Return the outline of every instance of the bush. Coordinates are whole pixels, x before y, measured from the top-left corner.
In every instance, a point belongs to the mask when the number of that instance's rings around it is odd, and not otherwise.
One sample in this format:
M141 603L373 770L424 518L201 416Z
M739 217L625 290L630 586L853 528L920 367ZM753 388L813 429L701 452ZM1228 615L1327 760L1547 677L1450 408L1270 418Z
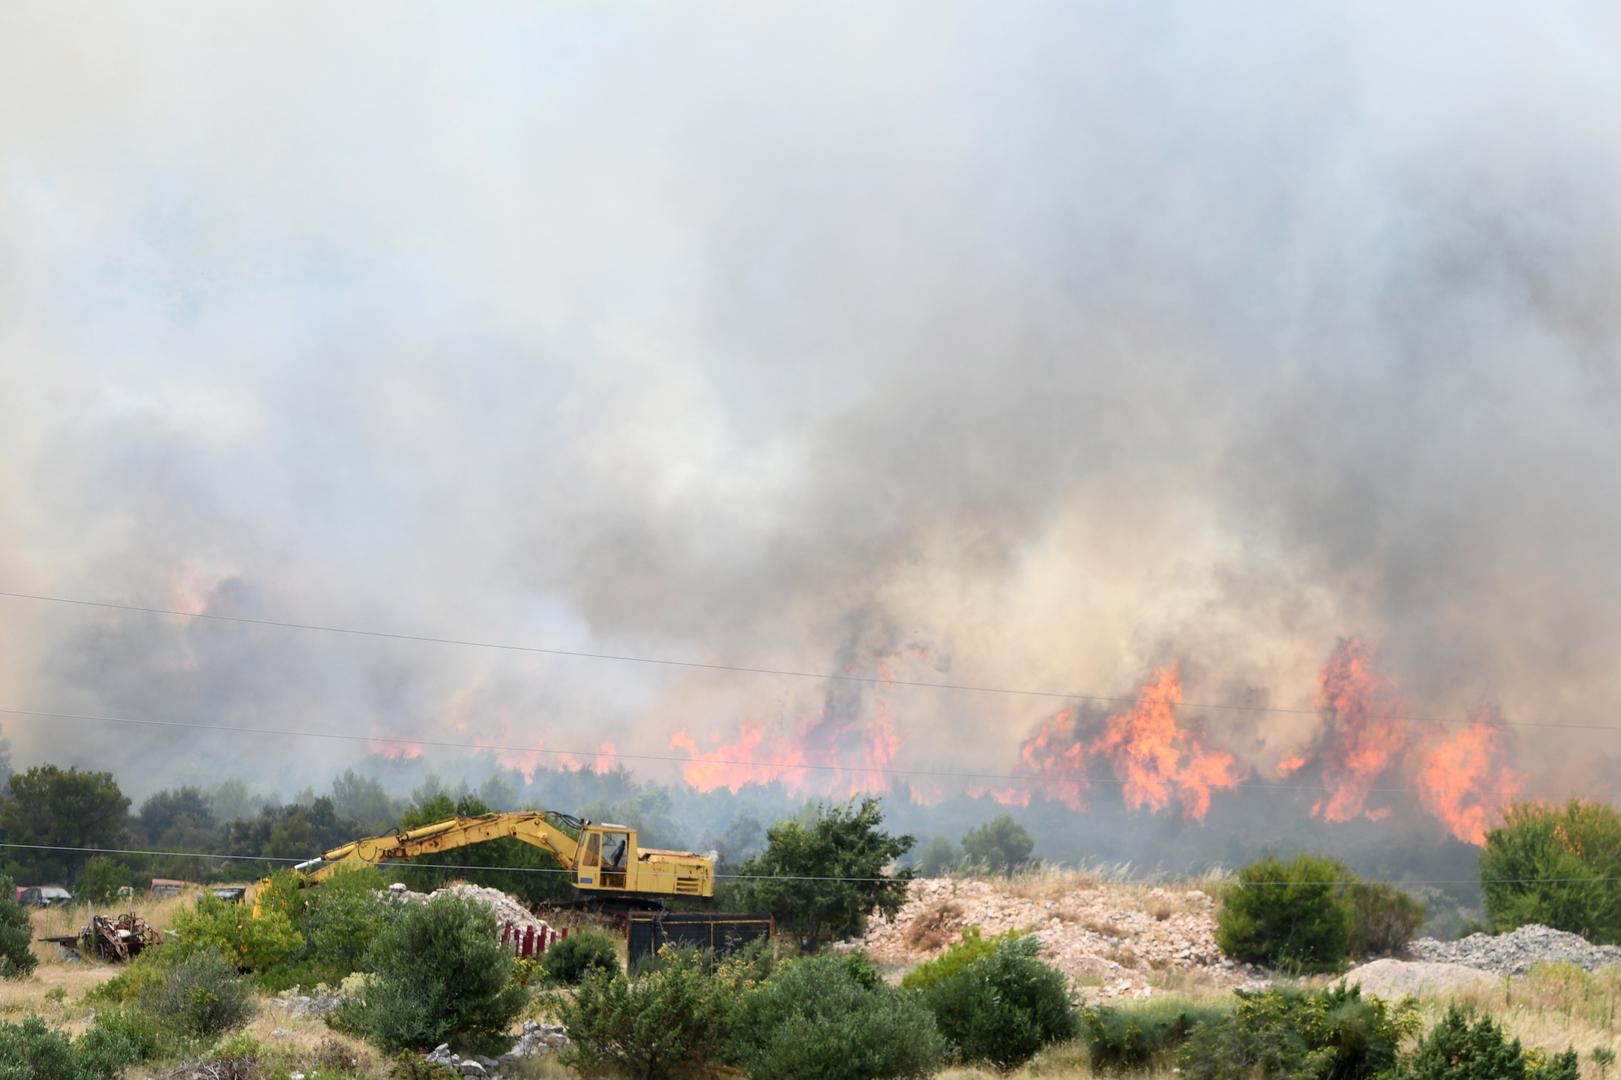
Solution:
M38 1017L29 1017L19 1024L0 1022L0 1080L116 1080L131 1065L141 1060L137 1048L121 1034L94 1028L75 1042L64 1032L47 1026Z
M587 928L555 943L541 956L540 965L545 974L554 982L566 985L578 985L589 972L596 971L617 973L621 967L614 936L596 928Z
M938 877L952 870L960 861L962 854L954 843L948 838L936 836L921 848L915 864L916 871L923 877Z
M1302 854L1287 864L1269 856L1242 870L1237 887L1230 891L1218 917L1217 941L1223 952L1233 959L1296 972L1328 972L1340 969L1348 956L1351 924L1350 908L1338 897L1338 884L1347 874L1332 860Z
M360 996L346 1001L334 1015L334 1024L366 1038L386 1050L427 1049L452 1040L488 1042L501 1035L527 1002L526 992L510 983L514 959L492 932L493 916L487 905L449 893L425 902L406 905L378 932L364 961L371 973Z
M999 940L991 954L932 982L922 996L941 1033L953 1047L959 1060L972 1062L987 1061L1005 1071L1027 1061L1046 1044L1075 1037L1078 1025L1063 975L1039 959L1039 941L1032 937Z
M76 885L76 892L82 898L98 903L105 903L116 898L120 888L136 885L136 878L132 871L124 864L104 855L95 855L88 859Z
M878 799L869 797L840 804L821 805L801 817L778 822L769 829L766 850L744 862L734 896L748 909L771 913L781 929L795 934L803 951L814 952L825 938L841 939L862 934L873 912L892 920L906 898L911 869L890 875L886 870L909 851L914 840L910 835L894 836L882 831L883 815Z
M241 971L268 972L296 957L304 947L304 940L285 911L267 907L256 919L247 904L225 902L211 895L203 895L194 908L179 910L171 924L177 939L164 947L182 956L204 951L219 956Z
M142 1004L160 1018L191 1037L212 1038L246 1023L257 1010L249 987L225 958L210 952L197 952L174 960L164 966L162 984Z
M140 1049L121 1033L103 1030L98 1026L81 1035L73 1046L74 1063L77 1071L73 1075L84 1080L118 1080L129 1066L148 1059Z
M1486 912L1493 928L1502 933L1533 922L1582 935L1592 942L1621 943L1621 893L1612 883L1621 876L1621 813L1607 805L1573 800L1562 808L1529 803L1514 804L1506 813L1502 826L1487 832L1479 863Z
M1343 897L1350 910L1351 920L1349 948L1351 955L1362 958L1404 955L1411 939L1425 919L1426 906L1394 886L1386 883L1354 882L1345 887Z
M1230 1015L1200 1023L1176 1054L1177 1064L1188 1080L1248 1080L1253 1076L1311 1078L1315 1080L1365 1080L1394 1067L1399 1042L1418 1027L1416 1007L1408 1000L1392 1012L1383 1000L1361 998L1360 989L1343 985L1311 992L1275 989L1256 993L1238 992L1238 1005Z
M1408 1061L1388 1075L1388 1080L1453 1080L1462 1076L1472 1080L1579 1080L1578 1055L1572 1048L1549 1059L1537 1051L1523 1051L1518 1040L1506 1041L1502 1032L1485 1016L1471 1026L1465 1013L1453 1004L1445 1016L1420 1043Z
M1162 1062L1183 1043L1200 1024L1224 1019L1227 1010L1213 1006L1201 1006L1164 999L1156 999L1141 1004L1119 1007L1100 1006L1084 1009L1081 1014L1083 1034L1094 1070L1112 1070L1145 1069Z
M115 975L86 992L84 996L86 1002L117 1005L143 1002L150 999L164 982L166 975L166 961L179 957L180 953L166 948L144 951L128 963L121 965Z
M0 979L15 979L27 977L34 969L38 961L29 948L32 937L32 924L28 914L15 900L15 884L9 877L0 873Z
M1014 870L1027 864L1034 846L1034 840L1029 831L1005 812L985 824L970 831L963 838L962 845L967 862L990 873L1009 874Z
M125 1064L165 1057L173 1048L174 1040L158 1018L151 1013L140 1009L111 1009L98 1012L94 1024L80 1039L85 1053L99 1056L109 1060L128 1054Z
M71 1039L65 1032L49 1027L36 1017L29 1017L21 1023L0 1023L0 1080L79 1080L81 1075Z
M303 890L303 910L297 924L305 943L301 956L305 982L323 982L333 985L364 966L365 958L377 936L392 920L393 912L389 903L377 895L385 884L382 874L374 868L337 870L318 887Z
M1000 943L1018 938L1017 931L1010 930L1001 935L987 939L983 937L979 927L970 925L964 928L960 940L940 955L919 965L902 977L901 984L905 989L923 990L992 954Z
M811 956L784 965L743 999L733 1026L732 1058L752 1080L871 1080L888 1077L928 1076L945 1058L949 1046L936 1029L934 1018L916 995L887 985L862 954Z
M721 1056L725 1046L729 1020L737 1000L732 985L709 974L709 957L697 951L666 947L658 965L634 980L619 972L596 969L587 973L575 994L555 997L557 1012L571 1039L560 1059L589 1073L603 1072L641 1078L683 1075L701 1071Z

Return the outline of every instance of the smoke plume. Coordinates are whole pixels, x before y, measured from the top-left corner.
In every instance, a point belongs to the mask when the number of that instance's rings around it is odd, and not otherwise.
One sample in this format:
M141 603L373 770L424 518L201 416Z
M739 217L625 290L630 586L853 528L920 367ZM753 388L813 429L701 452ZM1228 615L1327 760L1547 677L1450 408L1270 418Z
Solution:
M862 677L849 683L387 641L0 600L0 707L503 745L502 764L522 769L600 750L772 762L757 776L719 765L630 762L640 774L708 789L774 780L809 795L880 788L928 803L978 790L1094 811L1105 801L1197 823L1244 780L1313 786L1299 816L1349 822L1379 809L1387 785L1460 840L1476 837L1506 794L1613 796L1614 739L1568 728L1520 738L1518 723L1601 723L1621 705L1621 348L1621 148L1612 8L1482 10L1460 3L1283 9L1279 5L855 4L423 8L282 4L274 10L18 3L0 15L0 589L414 634ZM235 773L287 790L321 780L371 749L351 743L4 717L14 760L115 767L133 791ZM1118 706L916 686L918 682L1111 696ZM1349 688L1351 640L1376 660L1376 682ZM1298 711L1194 711L1171 700ZM1484 718L1461 728L1409 723L1414 717Z

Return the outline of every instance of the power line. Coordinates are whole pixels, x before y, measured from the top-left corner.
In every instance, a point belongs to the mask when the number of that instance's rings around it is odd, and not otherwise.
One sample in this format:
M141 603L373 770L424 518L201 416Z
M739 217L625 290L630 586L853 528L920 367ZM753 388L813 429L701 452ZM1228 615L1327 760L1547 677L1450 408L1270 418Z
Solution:
M613 662L824 681L1054 699L1109 705L1133 705L1139 700L1135 697L904 679L848 673L810 671L548 647L211 613L2 590L0 598L6 598L144 614L349 636ZM1317 708L1183 701L1172 704L1181 709L1315 716L1320 714ZM1513 727L1621 731L1621 726L1565 723L1545 723L1497 719L1496 724ZM1451 724L1472 722L1468 717L1391 716L1383 719L1418 724Z
M0 715L48 719L97 722L286 738L316 738L342 741L506 753L541 754L563 757L643 761L689 765L712 765L755 768L782 772L813 771L866 774L936 779L957 779L1008 782L1030 785L1040 784L1045 778L1037 775L893 768L889 767L793 762L773 762L712 758L700 758L600 750L569 750L406 737L396 737L304 730L271 728L22 709L0 706ZM1241 779L1219 790L1238 788L1284 791L1323 792L1323 785L1290 784ZM1133 782L1119 777L1079 777L1085 785L1126 786ZM1415 793L1417 789L1407 786L1368 786L1366 792Z
M0 842L0 849L36 850L78 853L134 855L271 863L296 864L309 859L232 854ZM1372 881L1362 878L1316 883L1343 886L1358 884L1385 884L1399 886L1477 884L1531 884L1610 883L1621 881L1617 876L1578 877L1414 879L1400 881ZM497 866L393 861L380 861L363 866L409 867L471 871L564 874L573 872L560 867ZM718 872L714 877L732 880L769 880L873 883L924 879L889 876L750 875ZM1246 882L1236 880L1225 883L1234 887L1257 885L1298 885L1293 881L1278 879ZM1165 881L1146 879L1138 881L1106 882L1121 885L1166 885Z

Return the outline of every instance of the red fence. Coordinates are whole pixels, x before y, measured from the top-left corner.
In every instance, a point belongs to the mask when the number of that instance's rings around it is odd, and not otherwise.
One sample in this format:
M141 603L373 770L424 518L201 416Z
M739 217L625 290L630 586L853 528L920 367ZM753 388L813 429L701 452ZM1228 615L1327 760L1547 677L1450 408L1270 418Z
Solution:
M512 948L515 956L524 957L537 956L568 936L569 932L568 928L559 929L547 927L539 929L532 925L520 927L509 921L502 924L501 935L501 943Z

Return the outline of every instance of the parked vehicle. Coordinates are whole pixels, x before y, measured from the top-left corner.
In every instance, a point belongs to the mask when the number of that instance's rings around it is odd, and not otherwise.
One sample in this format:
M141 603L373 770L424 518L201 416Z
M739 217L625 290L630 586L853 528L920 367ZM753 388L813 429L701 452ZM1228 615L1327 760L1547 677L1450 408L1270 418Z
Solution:
M18 887L16 900L21 906L45 908L72 901L72 894L66 889L59 886Z

